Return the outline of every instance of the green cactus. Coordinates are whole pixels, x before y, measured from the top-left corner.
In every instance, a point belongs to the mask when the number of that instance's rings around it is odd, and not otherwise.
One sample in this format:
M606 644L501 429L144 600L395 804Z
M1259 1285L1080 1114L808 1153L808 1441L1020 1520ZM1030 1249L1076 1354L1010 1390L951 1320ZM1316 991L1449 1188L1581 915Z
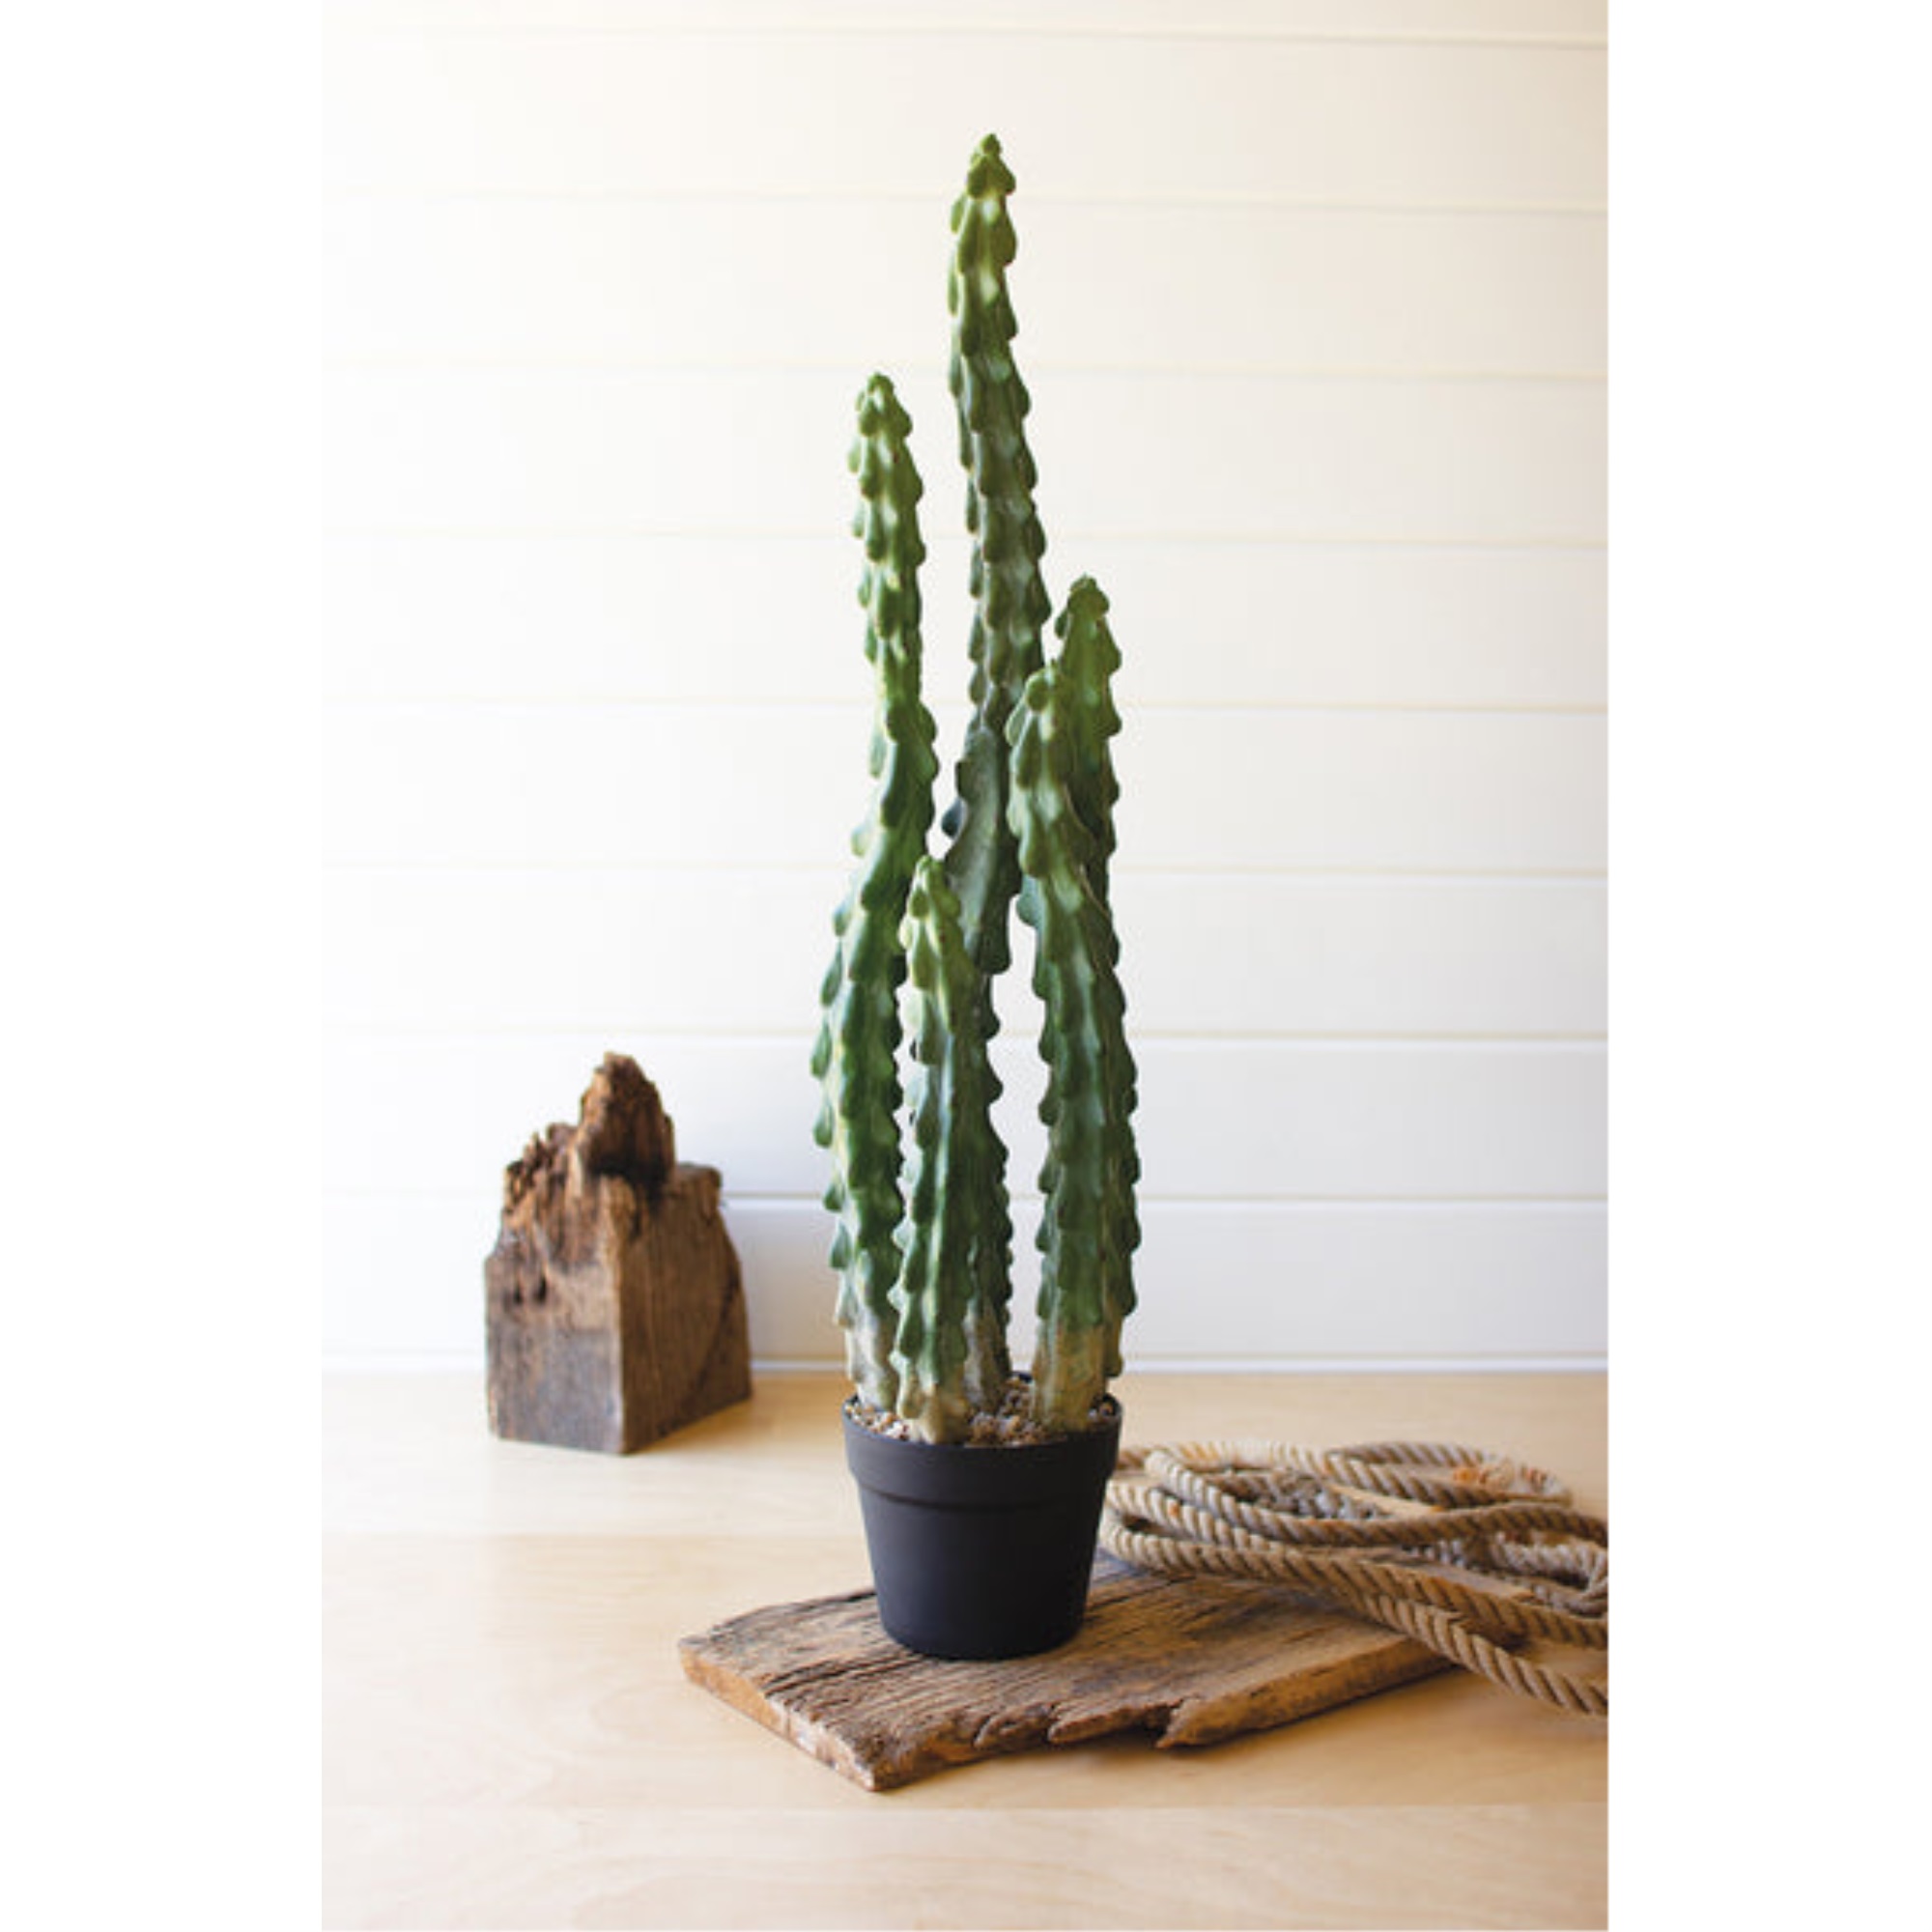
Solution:
M1109 745L1122 725L1112 693L1112 678L1122 661L1107 621L1110 601L1091 577L1082 577L1072 586L1053 628L1062 644L1055 663L1066 691L1073 740L1068 766L1071 804L1094 841L1088 868L1091 891L1107 915L1108 963L1117 968L1120 955L1118 930L1111 916L1110 867L1117 844L1113 811L1121 794ZM1142 1171L1129 1122L1137 1103L1136 1070L1122 1034L1107 1061L1117 1084L1110 1104L1118 1142L1110 1157L1110 1176L1117 1188L1108 1248L1116 1266L1124 1270L1141 1238L1134 1193ZM1123 1275L1116 1291L1108 1376L1121 1374L1118 1345L1120 1322L1134 1305L1130 1275Z
M1074 742L1070 767L1074 807L1094 838L1090 883L1100 901L1109 903L1109 869L1116 843L1113 811L1121 794L1108 744L1122 725L1112 696L1111 678L1122 662L1106 619L1110 602L1091 577L1082 577L1071 587L1053 627L1062 643L1056 659L1067 683Z
M1133 1305L1135 1068L1127 1048L1108 889L1118 788L1109 743L1121 728L1110 681L1120 663L1100 589L1083 577L1055 622L1060 652L1045 666L1040 641L1052 609L1038 568L1044 550L1023 424L1030 403L1011 357L1016 327L1005 277L1016 248L1006 202L1014 183L991 135L977 150L953 215L952 377L973 546L972 700L942 862L925 853L937 767L932 721L920 700L919 482L905 445L910 426L883 376L867 385L852 461L861 480L868 653L878 672L873 810L853 840L860 870L836 920L839 945L822 992L824 1017L813 1065L824 1091L816 1136L833 1153L840 1320L860 1398L932 1441L958 1441L1009 1400L1011 1226L987 1046L997 1030L992 982L1009 964L1013 900L1036 936L1034 984L1046 1009L1040 1046L1049 1065L1039 1329L1032 1400L1035 1418L1054 1433L1082 1431L1120 1363L1120 1326ZM907 1092L898 1082L901 985L913 1042ZM903 1174L898 1165L900 1104L911 1113Z
M853 529L863 540L866 559L859 596L867 612L866 650L875 668L876 715L868 763L876 784L870 812L852 837L859 868L835 920L838 947L821 990L823 1018L811 1065L824 1092L814 1135L833 1154L834 1176L824 1201L839 1217L830 1261L840 1273L838 1319L846 1333L849 1373L865 1401L881 1409L893 1409L898 1392L892 1358L896 1317L890 1293L898 1273L899 1171L898 989L906 970L899 926L914 871L924 851L938 769L935 724L921 698L921 602L916 574L924 554L915 508L923 490L905 441L912 426L887 378L874 375L858 400L858 435L848 458L862 493Z
M1006 278L1018 247L1007 203L1016 184L995 136L989 135L977 148L950 219L954 242L948 276L948 307L953 323L948 383L954 401L959 460L966 473L966 526L973 539L969 582L974 609L969 644L971 711L955 774L956 797L942 822L950 840L945 865L960 900L965 945L982 975L978 1032L989 1042L999 1030L991 987L1010 962L1009 915L1020 881L1008 816L1007 723L1026 680L1042 663L1041 637L1051 607L1039 567L1046 542L1032 498L1037 473L1024 436L1030 399L1011 354L1017 327ZM1009 1231L998 1254L970 1259L976 1276L1006 1275L1011 1263ZM996 1179L1004 1191L1007 1150L994 1130L989 1144Z
M967 473L966 522L974 539L969 584L975 607L970 641L972 711L956 774L958 798L946 816L948 872L959 895L968 949L990 983L1010 962L1009 916L1018 886L1017 865L1007 821L1008 769L1007 724L1025 683L1042 663L1041 635L1051 609L1039 567L1046 543L1032 499L1037 473L1023 432L1030 400L1010 350L1017 327L1005 277L1017 246L1006 201L1016 185L990 134L972 156L965 189L952 208L953 249L947 295L954 325L948 379L955 402L960 460Z
M893 1299L899 1315L894 1363L898 1381L897 1412L927 1441L950 1442L965 1437L974 1413L998 1409L1011 1373L1005 1330L1010 1290L1005 1261L1011 1237L1006 1192L991 1147L990 1070L979 1024L983 983L964 946L959 904L937 861L922 860L909 895L901 935L908 963L907 1010L914 1065L907 1091L912 1120L905 1178L905 1213L897 1237L904 1257Z
M1124 1036L1124 1001L1116 969L1118 946L1109 908L1093 886L1103 839L1080 813L1078 800L1093 791L1093 770L1081 759L1083 712L1094 693L1078 693L1063 660L1031 678L1011 723L1012 777L1011 814L1024 880L1019 899L1021 917L1037 933L1034 988L1043 1003L1042 1051L1051 1070L1040 1111L1048 1131L1039 1246L1042 1262L1034 1381L1035 1416L1049 1429L1081 1430L1120 1366L1121 1325L1134 1305L1130 1254L1140 1238L1132 1193L1139 1170L1130 1122L1136 1076Z

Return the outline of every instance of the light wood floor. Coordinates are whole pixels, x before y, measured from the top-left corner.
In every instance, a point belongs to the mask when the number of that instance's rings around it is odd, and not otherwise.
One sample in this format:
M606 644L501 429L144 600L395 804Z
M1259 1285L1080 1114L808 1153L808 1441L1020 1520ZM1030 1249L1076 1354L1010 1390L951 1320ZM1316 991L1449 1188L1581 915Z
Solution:
M683 1680L675 1639L752 1606L853 1587L867 1578L856 1504L842 1463L835 1378L764 1375L752 1401L625 1460L493 1440L476 1377L335 1378L325 1388L325 1922L330 1927L1594 1927L1605 1924L1605 1729L1533 1706L1455 1673L1258 1737L1186 1754L1125 1739L963 1767L895 1793L868 1795ZM1588 1376L1145 1377L1121 1383L1129 1441L1266 1435L1323 1447L1382 1436L1454 1439L1519 1456L1567 1477L1584 1507L1606 1508L1605 1382Z

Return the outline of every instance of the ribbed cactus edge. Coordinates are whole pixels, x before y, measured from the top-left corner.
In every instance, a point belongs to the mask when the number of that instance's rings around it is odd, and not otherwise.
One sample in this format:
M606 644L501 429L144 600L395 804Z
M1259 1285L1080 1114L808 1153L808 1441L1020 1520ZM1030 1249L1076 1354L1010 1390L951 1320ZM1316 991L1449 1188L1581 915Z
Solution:
M876 783L869 811L852 837L858 871L835 918L836 952L821 989L822 1019L811 1065L824 1094L814 1137L832 1152L833 1176L823 1200L838 1218L830 1259L840 1277L838 1318L845 1333L848 1370L863 1399L877 1408L892 1409L899 1393L892 1357L897 1320L892 1293L900 1267L896 1234L903 1210L899 1178L898 991L906 971L900 927L913 874L924 851L938 769L935 723L922 700L919 567L924 556L916 512L922 487L906 442L911 424L887 378L874 375L858 401L858 433L848 459L861 490L854 526L866 553L859 597L867 611L866 649L875 670L876 710L868 763Z
M899 1321L893 1361L898 1381L897 1413L927 1440L947 1443L966 1436L974 1414L998 1410L1011 1371L1006 1338L1010 1224L1000 1161L995 1160L991 1120L992 1078L980 1023L982 979L965 948L959 904L939 863L927 857L915 874L901 933L909 970L905 1005L912 1051L904 1216L896 1237L903 1257L894 1296Z
M1133 1192L1140 1169L1130 1119L1136 1100L1136 1072L1124 1037L1124 999L1117 970L1119 947L1109 906L1094 885L1099 857L1112 833L1081 808L1094 797L1081 744L1084 704L1095 694L1080 689L1063 658L1031 678L1011 722L1012 775L1011 812L1023 875L1019 913L1036 934L1034 986L1043 1008L1041 1047L1050 1074L1039 1111L1049 1137L1041 1173L1040 1278L1033 1381L1034 1415L1058 1432L1084 1429L1121 1363L1120 1330L1135 1302L1131 1259L1140 1237Z
M1010 916L1019 882L1015 849L1008 819L1008 721L1027 679L1042 663L1041 637L1051 609L1040 567L1046 540L1033 500L1037 472L1024 434L1030 399L1012 355L1017 327L1006 274L1017 254L1017 240L1007 203L1016 185L995 136L988 135L975 152L950 218L953 243L947 273L952 329L948 376L965 488L965 518L971 543L968 588L974 610L968 642L971 710L955 773L956 797L944 819L948 877L959 897L964 944L981 973L978 1033L989 1042L1000 1029L991 988L1010 963ZM1007 1276L1011 1264L1010 1235L988 1229L980 1238L1000 1238L999 1252L971 1258L976 1277ZM988 1155L1003 1192L1008 1153L996 1131L989 1128Z
M1011 351L1017 328L1006 276L1018 245L1007 204L1015 184L995 137L987 136L972 158L965 189L951 212L954 245L949 270L948 298L953 325L948 382L954 402L960 462L966 473L966 521L972 543L969 584L974 610L969 644L972 711L956 774L957 799L946 816L948 874L960 897L967 947L990 982L1010 964L1009 919L1018 885L1016 857L1008 822L1008 722L1027 680L1042 664L1041 633L1051 610L1040 568L1046 541L1033 501L1037 473L1023 426L1031 404Z

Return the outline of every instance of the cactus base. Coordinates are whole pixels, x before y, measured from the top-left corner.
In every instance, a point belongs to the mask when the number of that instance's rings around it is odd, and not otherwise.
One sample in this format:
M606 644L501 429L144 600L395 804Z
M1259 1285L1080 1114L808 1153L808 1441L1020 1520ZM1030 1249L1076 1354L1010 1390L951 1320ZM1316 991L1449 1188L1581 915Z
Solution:
M1122 1412L1109 1398L1106 1426L1048 1442L998 1447L937 1445L882 1436L855 1418L849 1404L843 1416L847 1461L859 1488L881 1625L905 1649L933 1658L986 1660L1029 1655L1055 1648L1074 1636L1084 1618L1101 1506L1119 1448Z

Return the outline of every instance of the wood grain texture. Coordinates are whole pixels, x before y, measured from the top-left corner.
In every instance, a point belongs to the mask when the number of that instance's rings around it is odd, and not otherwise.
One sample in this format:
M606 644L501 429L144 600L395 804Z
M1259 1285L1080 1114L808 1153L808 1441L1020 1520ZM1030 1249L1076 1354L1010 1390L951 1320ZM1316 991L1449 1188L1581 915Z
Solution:
M751 1394L749 1343L742 1275L720 1208L721 1177L715 1168L677 1162L673 1131L655 1089L629 1057L611 1053L591 1080L577 1125L554 1124L507 1171L499 1235L485 1264L490 1419L496 1434L515 1439L612 1453L629 1453Z
M727 1808L485 1807L336 1811L327 1820L325 1925L447 1932L447 1928L729 1928L885 1932L939 1927L1230 1932L1391 1932L1391 1928L1525 1928L1525 1932L1605 1926L1601 1889L1577 1878L1604 1861L1604 1815L1596 1804L1391 1805L1286 1812L1235 1799L1208 1811L1122 1804L1077 1812L1008 1810L995 1817L909 1809L919 1787L885 1806L800 1761L803 1775L837 1788L871 1815L846 1814L830 1833L823 1813L808 1807L761 1814L753 1830Z
M763 1375L752 1397L632 1458L579 1455L490 1435L477 1375L327 1378L323 1512L324 1921L337 1927L1591 1927L1605 1924L1605 1733L1451 1671L1205 1750L1160 1750L1133 1732L962 1766L879 1798L784 1746L686 1680L677 1640L752 1605L837 1594L865 1577L865 1548L838 1431L839 1378ZM1132 1441L1270 1435L1321 1445L1397 1437L1474 1440L1562 1473L1590 1509L1606 1505L1604 1381L1599 1376L1129 1376L1119 1387Z
M1043 1747L1080 1744L1120 1731L1148 1731L1161 1747L1206 1745L1288 1722L1447 1667L1428 1649L1357 1621L1299 1606L1285 1593L1263 1586L1208 1580L1175 1582L1136 1573L1101 1554L1083 1628L1070 1643L1039 1656L990 1662L941 1662L905 1651L883 1633L870 1590L753 1610L681 1642L683 1665L691 1679L869 1791L892 1790L957 1764Z
M1039 0L1022 12L985 5L908 6L904 0L846 0L833 13L808 0L332 0L327 18L338 31L413 28L432 32L529 29L541 32L684 29L849 33L859 28L938 33L975 26L1037 36L1104 32L1159 33L1176 25L1174 0ZM1441 0L1212 0L1184 15L1190 33L1208 38L1420 40L1429 43L1528 41L1544 46L1602 46L1606 31L1605 0L1460 0L1448 19Z

